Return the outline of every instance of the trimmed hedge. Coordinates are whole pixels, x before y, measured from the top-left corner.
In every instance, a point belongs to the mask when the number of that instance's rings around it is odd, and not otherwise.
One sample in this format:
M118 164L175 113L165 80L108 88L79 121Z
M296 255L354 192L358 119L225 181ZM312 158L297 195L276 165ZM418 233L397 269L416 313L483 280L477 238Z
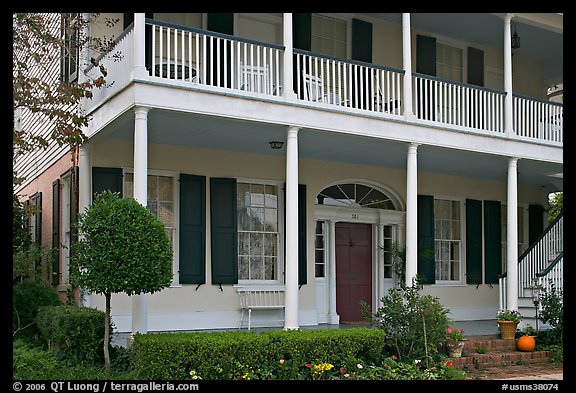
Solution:
M97 309L67 305L47 306L39 308L37 320L40 331L54 352L58 359L74 363L98 364L103 361L103 353L105 313Z
M18 333L13 338L32 338L40 333L36 322L39 308L44 306L57 305L62 304L56 291L49 285L43 282L28 280L13 284L13 331Z
M180 380L192 378L192 374L206 380L251 379L304 379L309 368L305 365L325 362L340 366L349 365L359 359L370 362L378 362L384 358L383 350L384 345L382 332L378 329L360 328L337 330L264 331L260 333L239 331L135 334L131 348L131 364L136 378L141 379L166 380L173 379Z

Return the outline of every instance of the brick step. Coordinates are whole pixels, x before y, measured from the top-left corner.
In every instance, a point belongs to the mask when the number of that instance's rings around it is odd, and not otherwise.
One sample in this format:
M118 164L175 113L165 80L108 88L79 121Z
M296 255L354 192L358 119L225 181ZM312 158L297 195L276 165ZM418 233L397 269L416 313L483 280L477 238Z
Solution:
M552 362L552 355L551 351L542 351L522 352L517 349L517 339L513 340L503 340L496 336L483 336L479 337L467 337L461 358L450 358L450 360L456 367L466 369L478 368L499 367L509 365L547 363ZM478 353L478 348L484 348L484 353Z

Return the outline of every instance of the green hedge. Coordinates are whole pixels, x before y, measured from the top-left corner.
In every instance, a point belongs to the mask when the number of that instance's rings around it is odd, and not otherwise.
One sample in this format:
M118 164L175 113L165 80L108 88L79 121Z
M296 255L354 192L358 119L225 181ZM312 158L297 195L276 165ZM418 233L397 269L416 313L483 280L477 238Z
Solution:
M39 308L37 320L40 331L58 358L73 363L97 364L103 362L103 353L105 313L96 309L69 305L60 305L58 306L47 306Z
M14 338L31 338L38 335L39 331L36 321L39 308L44 306L57 305L61 304L58 294L51 286L45 283L31 280L27 280L13 285L13 332L16 332Z
M370 362L377 362L383 360L383 334L379 329L353 328L351 329L331 330L266 331L259 333L243 331L135 334L131 349L131 358L132 368L137 378L158 380L177 379L192 379L194 375L206 380L249 379L305 379L311 368L306 364L330 363L337 367L349 365L359 359Z

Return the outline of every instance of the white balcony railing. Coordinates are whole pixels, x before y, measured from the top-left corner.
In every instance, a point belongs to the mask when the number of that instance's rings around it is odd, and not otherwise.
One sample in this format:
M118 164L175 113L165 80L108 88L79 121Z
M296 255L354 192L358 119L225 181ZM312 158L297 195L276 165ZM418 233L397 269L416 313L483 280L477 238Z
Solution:
M147 19L149 46L147 50L147 67L151 80L176 85L191 85L213 91L233 91L241 95L266 98L283 101L284 47L207 31ZM299 101L318 107L335 108L352 113L363 113L393 118L402 118L404 108L404 71L357 61L326 56L296 49L293 58L293 89ZM457 130L472 130L477 132L503 134L505 92L446 80L413 72L412 108L418 121L431 124L441 124ZM513 128L518 139L550 142L554 144L563 144L563 105L514 95L513 100ZM107 82L112 82L111 87L96 91L92 100L86 105L89 111L128 84L134 63L132 58L134 43L133 27L129 26L118 40L114 51L122 54L123 59L119 62L107 57L102 61L108 72Z

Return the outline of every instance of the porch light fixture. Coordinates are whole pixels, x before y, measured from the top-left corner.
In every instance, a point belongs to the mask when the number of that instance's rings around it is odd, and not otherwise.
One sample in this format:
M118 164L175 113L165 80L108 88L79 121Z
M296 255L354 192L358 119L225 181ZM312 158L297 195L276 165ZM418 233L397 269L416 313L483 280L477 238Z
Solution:
M520 40L520 38L516 30L516 24L514 24L514 31L511 40L511 48L514 49L519 49L521 45Z
M280 141L273 141L269 142L271 148L274 149L281 149L283 146L284 142Z
M540 302L540 293L541 287L538 285L537 280L534 280L534 284L531 288L532 292L532 301L535 308L536 331L536 334L538 334L538 322L539 316L538 314Z

